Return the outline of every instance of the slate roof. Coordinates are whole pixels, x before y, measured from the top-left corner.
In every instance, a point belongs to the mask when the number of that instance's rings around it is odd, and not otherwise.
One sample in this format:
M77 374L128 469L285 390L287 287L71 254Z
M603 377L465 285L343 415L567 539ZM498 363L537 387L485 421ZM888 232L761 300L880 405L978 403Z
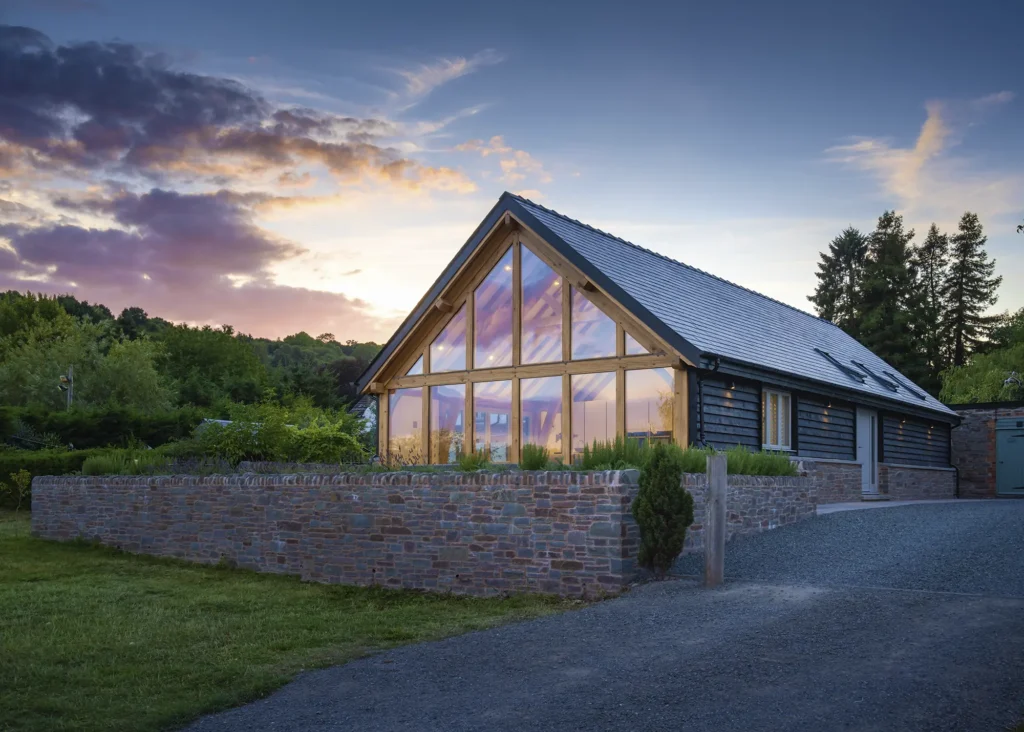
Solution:
M505 193L492 211L364 375L366 381L430 303L432 292L439 291L480 242L490 227L505 211L511 211L599 286L693 362L701 356L715 356L890 400L952 416L956 414L832 323L768 297L589 226L513 194ZM864 376L863 382L840 369L819 351L828 353L842 365ZM896 382L895 392L864 370L888 382Z

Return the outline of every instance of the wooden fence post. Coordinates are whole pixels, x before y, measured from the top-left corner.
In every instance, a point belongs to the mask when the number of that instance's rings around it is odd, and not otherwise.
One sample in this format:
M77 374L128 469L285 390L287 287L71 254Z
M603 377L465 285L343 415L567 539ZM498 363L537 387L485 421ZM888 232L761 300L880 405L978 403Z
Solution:
M726 533L727 457L721 453L707 456L707 488L705 496L704 516L705 556L705 574L704 581L705 587L711 588L720 585L724 578L724 566Z

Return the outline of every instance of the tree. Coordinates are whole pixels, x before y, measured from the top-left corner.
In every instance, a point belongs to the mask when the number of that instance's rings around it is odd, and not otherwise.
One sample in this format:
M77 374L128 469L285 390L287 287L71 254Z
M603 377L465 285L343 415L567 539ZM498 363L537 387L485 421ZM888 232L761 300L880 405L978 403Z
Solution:
M867 255L862 278L860 341L880 357L916 382L925 381L928 371L921 344L928 329L921 308L921 294L915 264L914 250L910 243L914 236L914 230L904 231L902 216L887 210L879 217L876 228L869 237Z
M171 409L175 395L166 380L156 369L157 346L147 339L121 341L112 345L108 353L95 367L94 372L76 378L76 401L79 397L90 407L123 407L145 413L155 413Z
M948 355L942 333L944 324L947 320L946 303L946 287L947 281L949 238L938 230L934 222L930 227L924 243L916 250L916 268L918 272L922 295L921 309L923 321L928 326L923 332L923 348L928 368L928 378L921 384L934 394L940 386L940 374L947 367Z
M817 271L818 284L813 295L808 298L814 305L819 316L832 322L854 337L858 337L860 284L867 248L867 239L861 232L849 226L829 244L829 253L821 253Z
M1024 386L1012 374L1024 379L1024 307L1013 315L1002 318L1002 322L993 332L989 352L975 352L967 365L948 369L943 375L942 400L948 403L961 403L1024 400Z
M162 348L158 363L160 371L179 385L181 403L208 406L225 399L242 402L253 402L259 399L268 383L267 370L249 340L234 336L233 330L226 326L218 329L207 326L195 329L183 324L167 327L158 338Z
M648 463L641 472L638 493L630 509L640 529L641 538L637 561L643 567L654 570L659 576L664 576L684 547L687 528L692 524L694 517L694 498L681 486L682 468L680 458L681 452L677 447L657 443Z
M986 338L1000 319L996 316L987 316L982 314L997 301L996 291L1002 280L1001 276L994 276L995 260L990 260L984 248L988 238L983 234L983 228L976 213L966 212L960 220L958 230L951 240L950 264L946 280L948 316L944 334L952 365L958 367L966 364L971 354Z

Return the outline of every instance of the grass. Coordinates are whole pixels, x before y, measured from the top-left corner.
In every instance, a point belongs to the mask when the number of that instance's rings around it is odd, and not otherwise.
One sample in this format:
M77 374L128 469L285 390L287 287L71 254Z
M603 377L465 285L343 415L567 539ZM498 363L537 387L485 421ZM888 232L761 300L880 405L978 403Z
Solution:
M180 725L202 714L257 699L290 680L298 671L342 663L380 649L486 628L504 622L535 617L573 607L576 603L534 595L490 599L307 583L291 578L126 554L82 543L58 544L29 537L29 516L0 511L0 730L15 732L159 730Z

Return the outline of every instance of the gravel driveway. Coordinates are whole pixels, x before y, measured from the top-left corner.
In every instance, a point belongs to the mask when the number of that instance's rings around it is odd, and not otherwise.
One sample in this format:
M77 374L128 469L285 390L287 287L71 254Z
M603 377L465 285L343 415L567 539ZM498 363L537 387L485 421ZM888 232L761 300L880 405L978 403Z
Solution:
M638 587L622 598L561 615L396 650L331 669L308 673L264 700L200 720L188 730L236 732L322 730L732 730L1003 730L1024 719L1024 501L911 506L833 514L728 545L726 572L730 579L721 589L705 591L688 578ZM700 557L683 558L678 572L699 572Z

